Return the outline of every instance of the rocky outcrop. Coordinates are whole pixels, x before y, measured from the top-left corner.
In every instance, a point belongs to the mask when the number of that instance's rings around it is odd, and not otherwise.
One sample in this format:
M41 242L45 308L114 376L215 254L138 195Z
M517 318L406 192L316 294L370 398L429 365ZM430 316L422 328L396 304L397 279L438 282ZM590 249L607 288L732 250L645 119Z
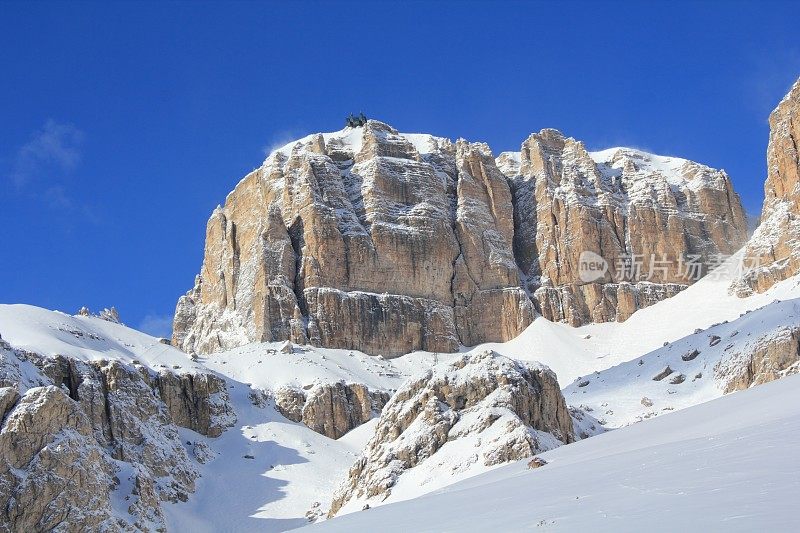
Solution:
M767 155L767 179L765 185L765 197L762 210L760 224L747 244L744 254L744 264L745 272L741 279L735 281L732 288L742 297L754 292L763 292L774 284L800 272L800 81L799 79L769 117L770 133Z
M330 514L334 515L345 505L354 500L385 499L401 475L408 470L421 465L435 456L434 463L450 465L455 469L464 469L477 462L486 466L524 458L575 439L573 422L553 373L545 367L515 361L489 351L465 355L452 362L438 364L424 374L408 380L384 407L373 434L362 456L350 470L348 478L335 495ZM468 444L446 446L457 441Z
M389 393L384 391L371 391L364 384L337 382L316 385L307 392L302 390L290 387L283 387L274 392L276 408L279 412L294 422L301 422L314 431L334 439L337 439L349 431L369 420L384 407L389 398Z
M0 526L6 524L9 531L56 530L70 531L97 530L164 530L165 524L159 501L185 501L194 490L199 472L181 440L176 424L213 436L235 420L223 379L207 375L175 375L168 371L156 372L140 365L128 365L116 360L86 362L62 356L50 357L15 349L0 340L0 485L0 512L4 513ZM111 503L115 501L126 501L124 510Z
M727 393L748 388L755 385L759 385L800 371L800 328L783 328L777 332L755 340L749 345L749 349L738 354L734 358L715 367L715 376L723 385L723 391Z
M57 387L49 386L29 389L8 414L0 432L0 529L7 531L51 531L122 530L113 516L110 498L115 468L108 455L95 439L90 421L78 404Z
M577 326L590 322L624 321L636 311L673 296L685 288L687 284L668 283L658 284L646 282L642 283L596 283L576 284L557 287L540 287L534 291L534 299L542 315L554 321L562 321Z
M115 307L107 308L102 309L99 314L92 314L88 307L84 306L77 311L76 315L80 316L89 317L94 316L103 320L119 324L122 324L119 314Z
M631 149L616 148L590 154L580 142L549 129L532 135L522 144L518 166L506 164L515 197L515 252L527 287L544 317L579 325L590 322L623 321L637 310L673 295L694 281L716 262L720 254L733 254L746 240L746 221L744 211L728 177L724 172L678 158L662 157ZM589 260L599 261L599 270L586 269Z
M163 369L153 378L160 395L167 408L174 423L179 426L191 429L205 436L218 437L226 429L235 423L236 417L229 400L225 380L212 374L202 373L191 373L177 374Z
M582 409L597 416L599 423L609 428L621 427L713 399L728 393L758 385L800 372L800 327L797 318L800 314L800 303L796 298L783 301L774 301L760 308L744 312L736 319L715 324L706 329L698 328L690 335L671 341L648 353L629 361L578 378L563 390L564 396ZM628 401L637 397L640 401Z
M700 268L715 254L732 252L744 242L746 221L726 173L676 158L662 158L627 149L589 154L579 142L546 129L525 141L521 153L506 153L495 159L487 145L420 135L404 135L385 124L370 119L365 126L306 137L271 154L260 168L246 176L212 215L207 226L204 262L194 287L177 303L172 344L188 352L213 352L252 342L283 340L394 356L417 350L453 352L463 345L510 340L534 319L536 306L548 318L578 324L594 321L623 320L636 310L671 295L692 281L679 273L679 258L697 255ZM670 266L647 277L624 277L614 263L633 254L669 262ZM613 265L605 276L588 282L580 278L580 252L595 251Z

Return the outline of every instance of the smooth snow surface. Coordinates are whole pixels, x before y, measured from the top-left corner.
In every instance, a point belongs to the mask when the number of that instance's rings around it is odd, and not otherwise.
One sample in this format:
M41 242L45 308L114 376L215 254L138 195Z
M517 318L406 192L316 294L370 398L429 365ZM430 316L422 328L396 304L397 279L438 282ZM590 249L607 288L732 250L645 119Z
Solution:
M231 381L229 392L238 416L238 424L216 439L203 437L189 430L181 430L186 440L203 440L217 455L208 464L198 466L202 476L197 482L195 491L186 503L162 504L170 531L196 533L226 531L276 532L299 527L308 523L305 513L311 510L315 501L326 511L335 486L355 460L369 436L370 423L363 425L336 441L314 432L303 425L286 419L275 410L271 400L262 408L253 405L249 397L250 389L242 384Z
M201 365L193 362L185 353L168 345L160 343L159 339L116 323L93 316L74 316L29 305L19 304L0 304L0 337L15 347L48 356L63 355L86 361L115 359L128 363L135 361L154 369L179 367L181 372L203 370Z
M549 464L530 471L523 460L416 499L357 512L311 526L310 531L348 532L363 531L401 532L484 531L598 531L796 531L800 525L796 510L800 479L800 375L787 378L674 413L562 447L540 455Z

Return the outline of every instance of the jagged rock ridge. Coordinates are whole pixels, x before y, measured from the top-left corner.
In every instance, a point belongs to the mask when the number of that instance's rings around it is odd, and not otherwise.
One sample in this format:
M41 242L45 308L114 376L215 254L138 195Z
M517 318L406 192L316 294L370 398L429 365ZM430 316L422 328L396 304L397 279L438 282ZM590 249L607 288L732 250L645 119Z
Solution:
M533 320L537 307L546 318L580 324L592 321L624 320L635 310L676 293L689 282L674 267L642 283L616 283L613 262L626 253L663 254L674 263L683 255L697 254L703 262L716 253L731 253L743 243L746 225L739 201L726 174L695 163L624 150L589 155L581 143L546 129L525 141L521 153L504 153L496 161L486 144L403 133L372 119L363 127L309 136L272 153L260 168L247 175L209 219L203 265L193 289L178 301L174 323L173 344L189 352L214 352L247 343L282 340L396 356L419 349L444 352L488 341L509 341ZM578 257L582 250L599 252L613 265L605 278L584 283L578 275Z

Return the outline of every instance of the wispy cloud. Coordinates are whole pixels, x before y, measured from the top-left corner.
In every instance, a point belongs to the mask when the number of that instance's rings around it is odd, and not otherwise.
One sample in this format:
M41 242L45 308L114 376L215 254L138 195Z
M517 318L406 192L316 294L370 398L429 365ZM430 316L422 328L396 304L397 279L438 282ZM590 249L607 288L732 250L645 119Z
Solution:
M743 71L747 74L744 78L744 98L748 105L766 125L770 113L778 104L800 75L800 47L793 45L777 50L771 50L769 54L765 54L752 51L748 60L743 66Z
M63 231L71 231L71 223L78 218L96 224L100 221L96 209L75 195L74 190L78 189L79 182L75 175L83 157L84 132L72 124L48 119L40 129L32 133L28 141L22 145L6 159L9 165L5 177L11 184L11 190L22 197L30 199L48 209L67 215L72 221L59 225Z
M295 131L286 130L274 134L267 144L262 149L263 154L265 157L269 156L272 152L303 136Z
M155 337L168 338L171 336L172 330L172 316L155 314L147 314L139 324L138 329L143 332Z
M34 182L45 179L54 173L64 176L74 170L81 160L84 133L72 124L60 123L53 120L47 120L43 127L34 133L29 141L20 147L16 154L10 176L16 187L20 189Z

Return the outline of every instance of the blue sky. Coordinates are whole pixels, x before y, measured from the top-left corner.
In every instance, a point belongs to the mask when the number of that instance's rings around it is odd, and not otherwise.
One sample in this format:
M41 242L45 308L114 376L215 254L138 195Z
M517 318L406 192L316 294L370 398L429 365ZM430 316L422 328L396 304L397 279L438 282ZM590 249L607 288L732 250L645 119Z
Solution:
M243 175L260 164L266 148L311 132L339 130L347 113L363 111L402 130L487 141L496 152L515 149L530 132L553 126L597 149L623 144L695 160L729 171L748 211L757 215L762 200L769 113L800 74L799 8L797 3L672 2L346 3L135 3L25 2L0 4L0 244L0 303L26 303L72 312L85 304L94 310L114 304L128 325L165 334L178 296L190 288L201 263L206 219Z

